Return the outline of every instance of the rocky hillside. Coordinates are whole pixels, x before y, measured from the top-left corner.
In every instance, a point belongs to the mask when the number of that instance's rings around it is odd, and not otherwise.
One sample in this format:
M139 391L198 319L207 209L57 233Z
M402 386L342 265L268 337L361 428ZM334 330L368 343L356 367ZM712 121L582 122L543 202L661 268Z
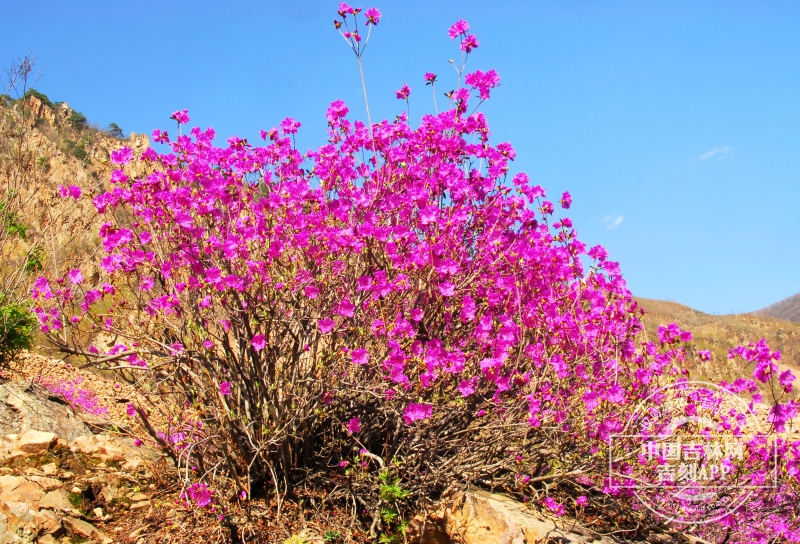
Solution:
M6 97L0 98L0 231L0 253L3 257L0 267L0 292L7 296L15 290L27 294L32 277L40 270L49 268L63 275L66 266L85 257L97 248L98 217L88 199L63 198L65 192L95 195L106 191L110 185L110 152L126 145L140 153L150 145L146 135L131 134L129 138L120 138L119 126L114 132L90 126L83 115L71 109L65 102L53 103L45 95L30 90L21 100L10 100Z
M789 321L796 323L800 323L800 292L794 295L773 304L755 313L771 317L782 320Z
M781 361L784 367L794 368L797 375L800 368L800 323L793 323L761 314L713 315L704 313L674 302L638 298L637 300L646 313L644 317L645 333L651 339L657 338L656 334L657 326L675 322L684 329L693 332L693 340L690 345L695 352L699 350L711 350L712 360L692 370L696 378L703 378L715 380L731 380L751 373L752 369L739 368L727 358L728 350L740 344L752 342L765 338L772 349L780 350L783 357Z

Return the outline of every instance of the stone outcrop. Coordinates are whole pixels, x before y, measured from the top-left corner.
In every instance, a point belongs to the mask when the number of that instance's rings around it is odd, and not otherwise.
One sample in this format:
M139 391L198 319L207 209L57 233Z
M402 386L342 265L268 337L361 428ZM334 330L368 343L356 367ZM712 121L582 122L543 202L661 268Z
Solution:
M471 491L458 493L447 499L441 507L426 518L420 517L413 519L410 525L410 542L417 544L448 544L457 542L461 544L527 544L542 543L611 544L615 541L600 536L570 523L569 529L560 528L563 524L536 514L523 504L501 495L480 491Z
M523 504L504 496L483 491L457 492L442 501L442 505L426 517L418 516L410 522L408 535L410 544L612 544L620 542L613 538L600 535L582 526L573 520L549 518L528 508ZM701 544L701 540L676 534L672 535L659 535L654 539L648 539L647 542Z
M82 542L109 544L115 541L102 526L110 518L106 511L151 508L151 497L140 490L139 484L148 466L158 460L158 454L146 447L136 447L133 440L122 436L104 433L95 435L74 415L69 407L51 397L47 391L26 382L0 383L0 428L13 431L0 436L0 544L62 544Z
M12 435L15 440L31 431L42 433L56 434L63 439L72 440L81 436L88 436L92 434L82 420L78 418L69 406L54 400L51 393L43 387L24 382L0 383L0 437ZM41 440L44 435L27 434L31 439L37 435ZM39 447L31 444L26 448L35 448ZM24 448L25 453L35 453Z

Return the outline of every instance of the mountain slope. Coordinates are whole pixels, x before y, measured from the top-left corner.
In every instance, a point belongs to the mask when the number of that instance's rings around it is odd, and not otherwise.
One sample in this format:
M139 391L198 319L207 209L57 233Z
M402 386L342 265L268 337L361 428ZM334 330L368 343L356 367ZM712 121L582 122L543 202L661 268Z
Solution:
M800 323L800 292L794 295L773 304L755 313L764 315L779 319L796 323Z
M656 332L658 327L675 321L681 328L693 332L693 341L689 344L691 351L706 350L712 351L712 360L690 368L694 377L699 379L730 380L740 377L752 376L752 369L746 369L728 359L728 350L740 344L752 342L765 338L772 349L782 351L781 368L792 368L797 376L800 366L800 323L794 323L759 314L713 315L704 313L674 302L637 298L640 305L646 312L643 320L647 339L657 339Z

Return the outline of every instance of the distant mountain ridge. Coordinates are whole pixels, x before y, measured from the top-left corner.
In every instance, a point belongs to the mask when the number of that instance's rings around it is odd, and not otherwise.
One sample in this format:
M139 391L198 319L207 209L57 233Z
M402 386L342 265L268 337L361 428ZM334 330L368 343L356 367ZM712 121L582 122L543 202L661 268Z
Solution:
M797 323L800 323L800 293L797 293L754 313Z

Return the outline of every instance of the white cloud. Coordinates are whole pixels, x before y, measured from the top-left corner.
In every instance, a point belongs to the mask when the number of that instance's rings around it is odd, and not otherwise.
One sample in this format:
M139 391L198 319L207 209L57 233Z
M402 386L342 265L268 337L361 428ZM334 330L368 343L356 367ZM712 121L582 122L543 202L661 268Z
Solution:
M703 154L699 158L702 160L706 160L712 158L714 155L721 154L718 158L722 158L731 152L733 150L728 146L724 146L720 147L717 147Z
M609 230L615 229L624 221L624 217L620 215L618 216L608 216L604 218L603 222Z

